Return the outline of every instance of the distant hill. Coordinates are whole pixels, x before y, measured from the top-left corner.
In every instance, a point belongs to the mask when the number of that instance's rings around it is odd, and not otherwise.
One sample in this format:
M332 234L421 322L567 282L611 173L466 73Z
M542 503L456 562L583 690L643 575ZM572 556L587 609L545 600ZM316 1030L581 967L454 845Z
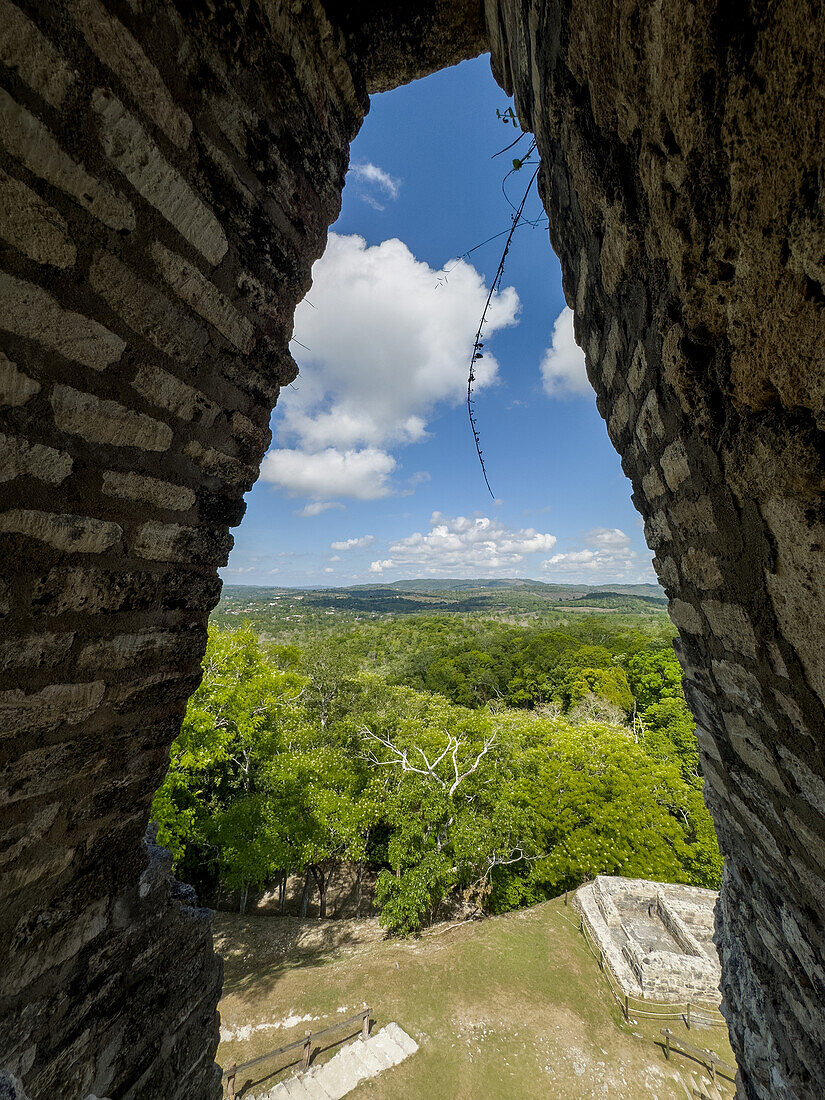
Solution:
M267 615L278 614L319 613L353 615L401 615L435 613L539 614L558 612L661 612L668 602L657 586L646 584L597 586L552 584L526 579L469 579L427 578L340 587L297 588L232 585L224 585L220 609L230 614L249 614L257 610Z
M513 591L530 592L551 597L555 600L575 600L595 594L601 598L609 596L634 596L653 600L658 604L665 604L666 600L659 586L654 584L610 584L598 585L549 583L523 578L467 579L441 578L419 578L386 582L336 587L327 586L301 587L224 584L224 593L237 591L239 595L251 596L255 593L295 594L300 593L367 593L386 596L400 592L435 595L451 593L469 594Z

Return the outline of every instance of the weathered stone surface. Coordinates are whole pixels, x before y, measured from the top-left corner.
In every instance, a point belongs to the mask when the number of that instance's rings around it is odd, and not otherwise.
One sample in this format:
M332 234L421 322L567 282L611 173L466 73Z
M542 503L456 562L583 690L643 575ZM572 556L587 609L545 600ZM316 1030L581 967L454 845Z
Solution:
M76 258L76 249L69 235L66 222L56 210L41 199L29 188L0 169L0 237L38 263L49 263L61 268L73 265Z
M822 7L781 2L769 11L746 5L727 18L714 6L573 0L486 0L494 73L515 96L519 117L535 134L543 162L539 182L576 327L612 440L623 459L678 629L689 700L698 720L707 795L727 862L716 927L728 1019L742 1079L739 1094L749 1100L815 1100L825 1074L825 868L818 845L800 839L825 833L825 792L815 782L825 771L821 740L825 709L823 464L824 356L822 120L809 97L825 83Z
M152 247L152 254L163 277L181 298L205 320L209 322L241 351L250 351L254 338L254 329L249 320L238 312L229 300L191 264L165 247L156 240Z
M0 61L11 70L18 73L26 83L53 107L59 108L74 79L74 73L57 48L45 37L12 0L0 0L0 24L3 29L0 35Z
M53 297L34 284L0 272L0 325L8 331L28 338L96 370L103 370L120 357L125 347L125 342L102 325L73 311L63 309Z
M41 389L40 383L24 374L4 353L0 352L0 405L8 407L16 407L24 404Z
M96 89L92 98L93 106L99 117L101 142L111 161L143 197L162 214L188 242L198 249L211 264L217 265L225 254L228 246L225 234L216 218L181 175L172 167L138 122L108 90Z
M15 102L8 93L0 88L0 143L32 173L65 192L104 224L114 229L133 229L135 224L134 212L130 204L104 182L93 177L64 151L48 128L29 111Z
M113 401L103 400L92 394L84 393L67 386L56 385L50 397L56 424L62 431L79 436L90 442L108 444L119 447L135 447L148 451L166 451L170 445L173 434L169 425Z
M23 439L0 434L0 483L20 477L32 477L50 484L59 484L66 479L71 471L73 463L71 456L56 449L39 444L31 444Z
M176 511L186 511L194 505L196 498L195 491L185 486L172 484L156 479L132 473L122 473L118 471L106 471L103 476L103 493L126 500L150 504L158 508Z
M117 546L123 533L117 524L77 515L48 513L27 509L12 509L0 515L0 532L22 535L69 553L101 553Z
M134 37L98 0L72 0L68 8L98 58L125 84L129 94L165 134L178 146L186 148L193 125L185 112L176 105L158 70L147 57Z

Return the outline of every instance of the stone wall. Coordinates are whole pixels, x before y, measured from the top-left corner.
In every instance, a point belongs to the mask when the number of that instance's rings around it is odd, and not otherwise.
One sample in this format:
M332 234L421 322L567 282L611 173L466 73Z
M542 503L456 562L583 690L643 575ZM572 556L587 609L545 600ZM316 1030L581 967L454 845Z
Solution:
M825 14L822 5L795 0L727 6L671 0L641 5L631 0L487 0L494 71L516 98L519 116L537 137L542 159L540 187L596 398L633 489L679 634L689 700L697 719L707 796L727 859L717 930L725 995L744 1096L766 1100L820 1097L825 1073L825 761L822 731L825 726L825 509L825 419L825 178L822 171Z
M142 845L151 797L160 780L189 694L197 685L208 614L220 594L216 567L224 563L269 436L269 416L280 387L297 373L288 351L294 307L309 286L309 270L338 211L350 142L368 105L342 57L343 40L318 3L167 4L150 0L29 3L0 0L0 364L2 512L0 516L0 713L0 1063L35 1100L95 1096L205 1099L221 1095L214 1065L220 973L205 920Z

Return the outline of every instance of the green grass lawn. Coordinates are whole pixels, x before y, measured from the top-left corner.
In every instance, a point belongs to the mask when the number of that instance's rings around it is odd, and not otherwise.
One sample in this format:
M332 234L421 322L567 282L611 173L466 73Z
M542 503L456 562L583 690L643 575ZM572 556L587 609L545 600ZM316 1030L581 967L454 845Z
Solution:
M225 959L225 987L220 1007L223 1038L217 1057L222 1065L244 1061L356 1013L366 1001L371 1007L375 1028L393 1019L420 1043L420 1051L399 1066L363 1083L349 1095L354 1100L580 1100L602 1097L618 1100L692 1100L692 1071L698 1081L699 1066L675 1055L667 1062L659 1045L661 1021L625 1020L579 930L575 912L558 900L478 923L439 927L416 940L385 939L375 921L307 921L260 915L243 918L223 912L216 917L216 946ZM734 1063L723 1027L687 1030L678 1020L665 1022L685 1039ZM289 1061L285 1058L237 1078L239 1096L247 1083ZM280 1078L272 1077L246 1092L259 1094Z

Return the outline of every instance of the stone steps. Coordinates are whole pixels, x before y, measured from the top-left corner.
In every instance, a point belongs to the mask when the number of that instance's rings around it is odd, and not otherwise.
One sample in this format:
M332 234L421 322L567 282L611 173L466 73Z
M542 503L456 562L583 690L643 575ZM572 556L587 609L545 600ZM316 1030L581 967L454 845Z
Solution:
M391 1022L366 1040L358 1039L336 1053L328 1062L281 1081L267 1092L258 1094L254 1100L339 1100L364 1080L398 1064L418 1050L418 1045L398 1024Z

